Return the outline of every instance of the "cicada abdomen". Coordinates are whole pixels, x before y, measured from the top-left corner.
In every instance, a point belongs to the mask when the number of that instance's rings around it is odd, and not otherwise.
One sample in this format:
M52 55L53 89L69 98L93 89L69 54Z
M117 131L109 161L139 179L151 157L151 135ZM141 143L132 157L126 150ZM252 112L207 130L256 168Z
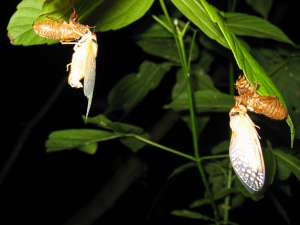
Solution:
M288 115L288 112L285 106L279 101L277 97L273 96L258 96L260 95L252 96L243 95L241 96L236 96L235 98L237 102L242 104L246 106L248 110L249 110L256 113L264 115L272 119L277 120L281 120L285 119Z
M231 163L234 170L237 176L245 187L251 192L255 192L259 191L263 188L265 180L265 168L263 156L259 138L259 136L256 130L256 126L247 114L247 110L245 106L238 104L231 109L229 114L230 118L230 125L232 132L229 150L229 154Z
M77 20L76 12L74 11L70 17L69 22L67 22L62 20L60 21L48 18L36 21L33 25L33 30L40 36L46 38L63 42L69 42L80 39L84 34L90 31L90 27L89 26L78 23Z
M256 91L256 87L252 86L246 79L243 75L242 77L241 77L237 80L236 85L237 90L239 94L240 95L235 97L236 101L238 104L242 104L247 107L247 109L253 112L264 115L272 119L277 120L281 120L285 119L288 115L288 113L287 109L279 100L276 96L263 96L259 95Z

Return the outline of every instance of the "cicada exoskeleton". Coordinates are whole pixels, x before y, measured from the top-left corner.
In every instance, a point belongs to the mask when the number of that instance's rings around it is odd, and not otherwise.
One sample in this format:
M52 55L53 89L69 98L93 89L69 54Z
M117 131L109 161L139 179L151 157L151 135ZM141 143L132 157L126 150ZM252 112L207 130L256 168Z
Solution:
M256 88L256 87L252 85L248 82L244 76L240 76L238 80L236 82L237 93L240 95L235 97L237 103L242 104L247 107L248 110L259 114L262 114L272 119L278 120L282 120L286 118L288 116L288 112L286 107L282 104L276 96L262 96L257 93Z

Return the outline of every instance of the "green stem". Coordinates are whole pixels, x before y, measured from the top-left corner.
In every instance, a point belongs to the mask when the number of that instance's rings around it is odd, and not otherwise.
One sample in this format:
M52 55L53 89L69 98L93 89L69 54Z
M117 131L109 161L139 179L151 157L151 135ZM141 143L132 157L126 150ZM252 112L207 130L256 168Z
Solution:
M202 156L200 159L201 161L215 159L224 158L228 158L228 154L222 154L218 155L214 155L206 156Z
M204 168L200 160L199 148L198 143L198 134L196 118L195 109L195 103L193 90L189 72L187 69L186 59L185 55L185 51L182 38L179 38L179 43L181 43L180 47L179 52L181 52L183 60L182 63L185 79L186 79L188 84L187 87L187 91L189 108L191 121L192 129L192 135L194 151L194 155L196 159L196 164L206 191L211 202L211 205L213 209L215 219L217 220L219 219L217 206L216 205L214 201L214 197L212 192L211 192L207 178L205 173Z
M228 224L229 219L229 215L230 205L231 195L227 195L224 201L224 224ZM232 170L230 162L229 163L228 169L227 184L227 189L229 190L231 189L232 179Z
M159 148L166 151L177 155L182 157L193 161L196 162L197 160L196 158L190 155L183 153L179 151L157 143L143 137L138 135L134 135L130 134L132 135L127 135L134 138L149 145L151 145L155 147Z
M216 221L220 220L219 219L219 215L217 207L215 203L213 194L210 189L208 181L200 158L198 142L198 134L196 118L195 107L195 102L193 90L191 80L190 78L189 63L187 59L184 42L183 40L185 32L180 31L178 26L176 26L173 24L163 0L160 0L160 4L163 11L168 22L170 27L173 27L173 34L176 44L183 71L184 77L187 82L187 90L186 90L188 98L188 102L190 114L191 121L192 135L194 154L196 161L195 161L203 183L206 191L210 200L210 203L213 210Z
M224 201L224 224L228 224L229 220L229 213L230 209L231 195L227 195ZM230 63L229 66L229 81L230 79L229 86L229 91L232 96L234 96L235 87L234 78L234 71L232 63ZM228 167L227 182L227 189L231 189L232 181L232 169L230 159L229 161ZM230 131L229 129L229 133L230 135Z

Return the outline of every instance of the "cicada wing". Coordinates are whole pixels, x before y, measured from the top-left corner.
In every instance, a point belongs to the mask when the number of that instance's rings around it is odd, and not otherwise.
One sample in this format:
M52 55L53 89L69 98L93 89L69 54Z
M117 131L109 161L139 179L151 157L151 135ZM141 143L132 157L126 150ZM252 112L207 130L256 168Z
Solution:
M232 166L236 174L244 186L251 192L256 192L262 189L264 184L265 176L265 169L263 157L260 143L258 134L256 130L255 125L251 120L247 114L243 115L236 115L238 120L235 129L232 134L231 139L229 151L230 158Z
M87 109L86 114L86 118L87 118L89 113L93 97L94 88L95 84L96 72L96 63L97 49L98 47L95 34L93 34L93 38L89 40L89 42L87 48L87 52L85 64L84 87L84 95L87 97L88 101Z

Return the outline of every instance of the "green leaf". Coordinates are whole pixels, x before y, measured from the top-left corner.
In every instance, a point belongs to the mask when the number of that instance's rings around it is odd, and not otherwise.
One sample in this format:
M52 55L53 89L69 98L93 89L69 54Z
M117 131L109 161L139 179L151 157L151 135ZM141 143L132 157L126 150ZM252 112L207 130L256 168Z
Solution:
M190 0L186 2L194 2L190 4L197 4L203 7L201 10L205 9L206 12L209 17L208 19L217 26L219 27L223 36L227 43L227 45L222 46L228 46L230 50L231 50L239 68L241 69L247 78L253 85L259 84L258 93L264 96L277 96L282 103L286 106L284 98L270 78L268 76L264 70L250 53L246 45L239 39L235 35L230 28L226 25L225 20L220 16L221 12L213 6L209 4L204 0L196 1L198 0ZM286 121L290 128L291 138L291 146L293 146L294 136L295 131L293 123L289 115ZM200 7L192 9L201 14ZM201 29L204 28L201 26L197 26ZM184 0L182 0L175 0L180 2Z
M79 17L79 21L95 28L96 31L101 31L116 30L125 27L139 19L148 11L154 1L155 0L145 0L141 1L137 0L112 0L108 1L100 0L75 0L73 3ZM32 28L33 24L40 16L49 14L50 17L54 19L61 19L68 20L72 6L69 1L55 0L50 1L42 0L24 0L18 5L17 10L11 18L8 27L8 35L10 38L12 44L17 45L24 45L24 46L40 44L52 44L58 42L42 38L35 34Z
M213 22L211 20L209 16L202 5L197 1L195 0L172 0L172 2L180 12L201 29L206 35L215 40L219 43L225 47L228 46L220 30L217 25Z
M144 133L144 130L141 128L137 126L131 124L118 122L114 122L109 119L103 114L100 114L94 117L88 117L86 121L86 123L96 125L102 128L108 129L118 133L122 133L127 134L129 133L140 134Z
M177 168L172 171L172 172L168 177L168 179L170 179L174 177L179 175L187 170L192 169L190 168L195 168L195 163L191 162L187 163L186 163L177 167Z
M280 48L276 47L274 48L254 48L253 47L252 52L257 61L261 64L269 75L273 78L273 77L276 73L281 68L283 63L290 57L295 54L297 54L293 51L289 50L285 48Z
M141 149L146 145L145 143L135 139L136 138L130 137L125 137L120 139L120 142L128 148L133 152L135 153L139 151ZM147 134L144 134L139 136L142 136L143 138L150 139L149 135Z
M187 218L191 219L195 219L207 221L214 221L214 219L198 212L193 211L184 209L182 210L175 210L170 213L175 216Z
M137 39L137 44L142 48L144 52L148 53L148 54L163 58L169 61L174 62L178 65L180 63L180 59L179 59L177 47L173 37L170 33L166 31L166 29L159 24L156 24L152 25L146 30L142 33L134 37ZM198 48L194 46L192 53L191 59L192 61L196 59L199 55ZM188 37L185 42L187 46L188 49L191 44L191 41Z
M224 190L226 187L227 177L227 173L229 160L228 159L224 159L222 160L214 161L208 162L210 163L205 164L205 169L208 175L208 180L211 185L211 189L213 193L216 193L221 191L219 190Z
M234 177L237 179L234 179L233 186L235 188L237 188L244 197L250 198L254 201L258 201L262 199L264 197L263 192L258 192L250 193L237 177Z
M290 57L285 60L283 60L279 67L275 68L277 69L274 73L272 79L273 77L274 81L283 92L282 92L285 97L288 101L289 111L295 121L296 131L296 137L300 139L300 119L299 115L300 109L300 104L298 100L300 96L299 92L300 84L300 56L295 56L291 57Z
M197 65L192 65L191 72L191 81L193 88L194 91L201 90L205 90L209 89L217 91L212 80L210 76L208 76L202 68L201 66ZM172 93L172 98L174 99L185 92L187 85L186 79L184 78L184 74L182 74L182 69L179 69L176 75L176 83L173 88Z
M224 141L214 146L211 151L212 154L220 154L226 152L228 152L229 148L229 146L230 142L227 140L225 141Z
M130 124L117 122L113 122L106 117L106 116L102 114L98 114L100 115L94 117L90 117L85 121L88 123L96 125L102 128L111 130L117 133L124 134L124 135L133 134L137 134L145 138L149 138L149 135L145 133L143 129L137 126L132 125ZM131 137L125 137L120 139L120 142L130 149L134 152L136 152L145 146L145 143L142 142Z
M138 74L131 74L126 76L119 81L114 88L110 91L108 99L109 104L108 111L112 111L119 110L123 109L127 113L134 107L152 90L156 88L159 84L164 75L170 70L171 66L169 63L157 64L150 62L146 61L141 64Z
M143 23L142 26L135 36L134 37L135 39L140 40L145 39L166 38L173 38L173 35L169 32L160 24L155 21L152 21L151 25L149 27L145 28ZM158 17L160 20L164 21L164 17Z
M246 1L253 9L264 17L267 18L268 16L273 3L273 0L262 0L264 1L258 0L246 0Z
M237 35L244 36L249 36L253 37L271 39L293 45L295 44L290 40L288 36L283 33L279 28L272 24L268 21L264 19L254 16L241 13L223 13L224 19L225 19L225 23L231 31Z
M196 68L201 68L202 71L204 71L204 73L208 73L210 70L214 61L215 57L215 55L209 51L205 49L201 49L199 60L200 61L196 64ZM192 70L194 70L194 65L192 65Z
M83 146L91 145L93 143L105 141L122 137L123 135L107 131L91 129L71 129L67 130L55 131L50 134L46 143L46 147L48 152L50 152L68 149L81 148L87 149L91 150L91 146L88 147L83 147Z
M279 48L271 49L262 48L258 49L255 49L254 53L256 57L269 73L283 95L287 101L288 105L289 113L293 119L296 131L296 138L300 138L300 102L297 100L300 96L299 92L300 84L300 56L298 51L292 50L288 50ZM291 126L293 125L290 120L289 122Z
M144 52L148 53L148 54L163 58L167 60L172 62L179 63L180 61L179 59L177 50L176 45L173 38L159 38L161 39L156 38L152 38L150 39L142 39L137 41L137 45L141 47L142 48Z
M265 188L266 188L272 184L274 180L276 174L277 168L277 166L276 159L272 153L271 149L269 148L265 148L263 152L264 160L266 169L266 173L265 178L266 176L265 184Z
M85 153L92 155L96 153L98 148L98 144L96 143L92 143L90 144L84 145L80 147L78 147L78 151L79 150Z
M210 117L208 116L200 116L202 117L197 117L196 119L196 123L198 134L198 139L200 135L210 120ZM182 115L181 117L182 119L186 124L192 133L192 129L191 125L192 126L191 122L190 117L189 115Z
M287 180L290 176L292 172L291 171L288 166L284 163L282 163L278 158L277 160L277 171L276 175L279 180L284 181L282 180Z
M285 166L296 176L299 181L300 179L300 159L291 154L288 153L282 150L278 149L273 149L272 153L276 156L278 164L282 164L281 163Z
M8 26L7 25L8 34L11 44L16 45L22 45L26 46L38 44L51 44L55 43L55 41L42 38L35 34L32 28L34 22L43 12L43 7L46 0L24 0L19 3L17 7L17 11L14 13L10 19Z
M228 94L222 93L218 91L210 90L204 90L202 91L197 91L194 93L196 105L196 111L199 112L228 112L233 105L234 105L234 101L233 97ZM188 110L188 101L187 97L185 93L184 93L180 95L169 104L164 107L166 108L170 108L174 110L179 111Z
M89 21L96 26L96 31L101 31L116 30L125 27L139 19L148 11L153 4L154 0L142 0L144 1L136 0L108 0L110 1L105 1L96 8L95 9L87 19ZM88 6L88 3L85 3L85 1L81 1L84 3Z

